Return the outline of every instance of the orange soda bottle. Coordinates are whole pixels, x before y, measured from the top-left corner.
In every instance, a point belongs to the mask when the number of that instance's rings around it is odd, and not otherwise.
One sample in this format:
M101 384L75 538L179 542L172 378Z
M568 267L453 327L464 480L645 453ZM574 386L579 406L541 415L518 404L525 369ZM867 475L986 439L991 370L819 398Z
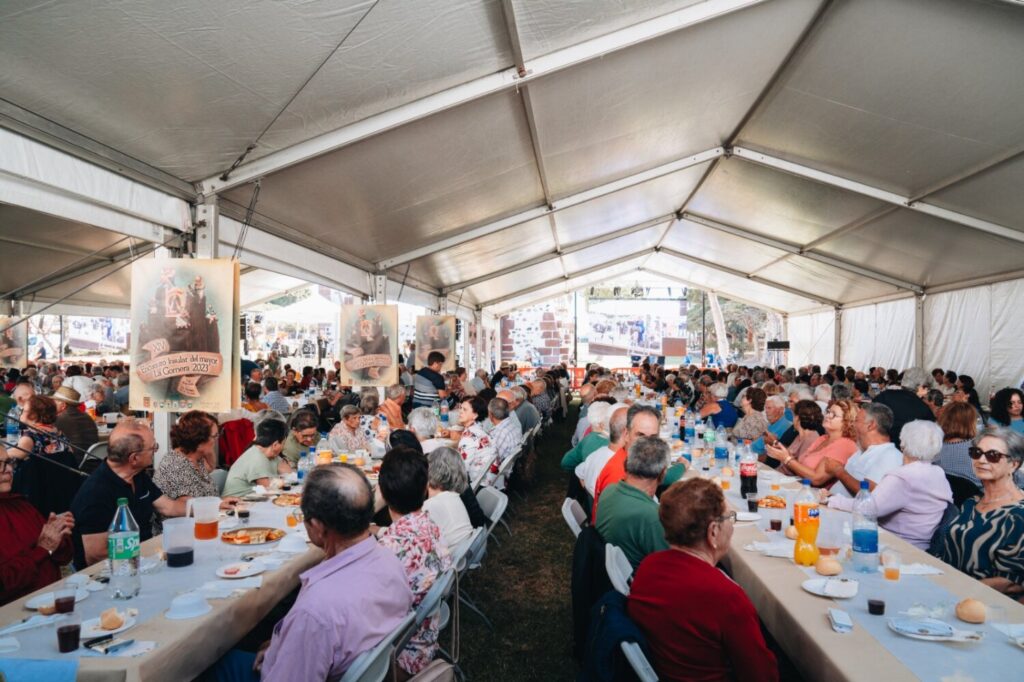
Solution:
M819 551L816 545L816 540L819 528L819 509L817 500L810 487L810 482L804 478L802 488L794 500L793 505L793 519L797 534L797 538L794 550L794 560L797 565L812 566L816 563L819 556Z

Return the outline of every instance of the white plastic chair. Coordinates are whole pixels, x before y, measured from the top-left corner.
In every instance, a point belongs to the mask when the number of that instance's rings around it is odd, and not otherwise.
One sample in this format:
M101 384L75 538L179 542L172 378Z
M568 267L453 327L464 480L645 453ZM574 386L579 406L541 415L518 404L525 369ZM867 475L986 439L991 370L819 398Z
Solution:
M507 457L500 465L495 481L495 483L502 482L506 487L508 483L508 479L516 460L522 455L523 451L521 448Z
M605 555L605 568L613 587L624 596L628 596L630 592L630 583L633 571L632 566L622 549L612 544L606 544Z
M477 476L471 483L471 488L475 494L480 489L484 482L492 464L497 457L497 453L493 452L491 457L488 460L486 466L481 467Z
M574 537L578 537L586 520L586 516L585 512L581 506L575 499L567 497L564 501L561 509L563 517L573 533Z
M659 678L638 644L634 642L622 642L620 646L627 660L635 673L641 682L657 682Z
M490 521L488 528L488 533L489 537L493 537L493 531L498 522L503 522L502 518L508 506L508 496L504 493L492 487L487 486L482 488L477 492L476 496L481 509ZM506 523L506 529L509 529Z
M340 682L383 682L389 670L392 655L396 649L396 640L404 635L415 622L416 612L410 612L392 633L387 636L372 649L362 653L355 660L342 677Z

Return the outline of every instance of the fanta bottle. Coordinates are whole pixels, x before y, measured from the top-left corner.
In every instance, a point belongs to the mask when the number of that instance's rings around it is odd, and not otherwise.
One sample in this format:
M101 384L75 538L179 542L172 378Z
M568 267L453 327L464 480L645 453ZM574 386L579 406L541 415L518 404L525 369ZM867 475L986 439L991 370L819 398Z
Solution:
M802 488L794 500L793 505L793 519L797 534L797 538L794 550L794 560L797 565L812 566L816 563L819 556L819 551L816 545L816 540L819 528L819 509L817 500L810 487L810 482L804 478Z

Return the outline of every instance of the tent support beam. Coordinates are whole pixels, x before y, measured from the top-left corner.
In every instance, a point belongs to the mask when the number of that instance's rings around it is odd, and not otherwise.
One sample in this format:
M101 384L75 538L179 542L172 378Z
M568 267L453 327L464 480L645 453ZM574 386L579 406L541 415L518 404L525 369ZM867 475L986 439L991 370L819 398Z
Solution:
M133 249L126 249L97 261L85 264L46 278L32 285L11 291L4 295L5 298L19 299L29 297L61 284L103 269L136 256L148 254L156 248L153 244L145 244Z
M481 303L479 308L487 308L558 284L563 283L614 267L621 264L638 258L654 251L653 247L625 255L610 261L550 280Z
M492 94L520 86L524 83L604 56L634 45L762 3L767 0L707 0L524 62L525 75L519 76L519 66L483 77L381 113L240 165L223 181L221 171L197 184L202 194L219 193L309 159L341 148L380 133Z
M726 153L722 147L716 147L603 185L556 200L552 207L536 207L502 219L462 231L449 237L435 240L430 244L396 256L382 260L375 265L379 269L389 269L459 245L548 215L661 177L717 158Z
M0 99L0 126L99 166L107 170L129 178L147 186L187 201L196 201L197 193L192 184L147 164L5 100Z
M499 318L514 309L535 305L559 296L565 295L586 287L594 282L577 283L577 279L570 279L565 280L565 290L554 293L541 295L535 298L531 298L512 307L490 311L494 315ZM607 277L611 278L628 275L633 270L639 271L644 268L640 265L623 270L607 273Z
M740 147L733 147L732 154L737 157L761 165L869 197L891 204L935 217L1017 242L1024 242L1024 232L994 223L976 218L902 195L823 171L818 170L777 157Z
M705 267L723 272L742 279L746 279L799 297L833 307L842 307L840 302L816 295L807 291L801 290L738 270L677 251L667 247L661 247L658 251L667 255Z
M636 233L655 226L673 217L670 215L665 215L597 237L556 249L555 251L526 260L488 274L441 288L442 294L446 295L458 290L466 288L537 265L549 262L567 255L593 247L621 237Z
M784 316L787 314L784 311L753 301L732 295L725 291L718 289L713 289L706 286L698 284L677 276L644 266L641 271L661 278L682 284L689 288L707 291L712 291L725 298L757 308L777 313Z
M924 367L924 295L917 295L915 298L915 316L914 339L914 361L916 366Z
M842 313L840 308L836 307L834 310L834 358L833 362L837 365L841 364L841 357L842 343L841 339L842 327Z
M682 218L709 228L736 236L787 252L793 256L800 256L819 263L881 282L915 293L923 293L923 288L919 285L823 254L808 250L808 249L739 227L692 213L684 213Z

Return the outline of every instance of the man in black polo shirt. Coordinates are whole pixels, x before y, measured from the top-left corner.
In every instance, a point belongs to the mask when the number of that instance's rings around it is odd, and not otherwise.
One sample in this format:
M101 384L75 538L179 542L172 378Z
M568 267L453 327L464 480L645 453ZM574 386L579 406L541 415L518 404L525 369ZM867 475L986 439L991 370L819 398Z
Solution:
M107 458L82 485L71 504L71 510L76 522L73 536L76 568L80 569L107 558L107 530L115 515L118 498L128 498L130 510L140 528L140 542L152 538L152 521L154 510L166 517L184 517L188 498L184 496L173 500L164 495L145 472L153 463L158 446L148 425L140 420L126 419L119 422L110 435Z
M433 351L427 355L428 366L420 369L414 377L413 387L414 391L412 403L413 407L432 407L436 401L442 400L448 397L444 377L439 373L445 362L445 357L441 352Z

